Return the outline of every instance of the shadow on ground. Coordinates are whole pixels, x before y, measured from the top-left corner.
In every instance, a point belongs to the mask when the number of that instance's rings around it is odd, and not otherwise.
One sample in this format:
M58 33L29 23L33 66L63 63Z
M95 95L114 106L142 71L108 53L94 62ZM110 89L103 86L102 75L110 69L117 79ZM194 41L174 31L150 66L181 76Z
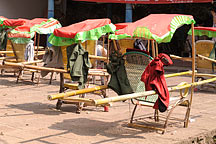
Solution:
M18 104L14 104L6 105L7 107L15 109L19 109L21 110L33 112L35 114L53 115L57 115L64 114L64 112L62 111L55 110L55 107L53 105L36 102L32 102L34 103L28 103Z
M59 136L70 133L73 133L77 135L84 136L97 136L101 135L107 137L106 139L100 140L93 140L97 142L91 142L91 144L111 143L116 140L127 138L132 138L144 140L146 138L138 135L142 133L151 132L148 130L140 130L127 127L125 120L111 122L107 122L96 120L89 119L85 118L76 118L74 119L69 119L65 120L62 122L58 123L58 122L54 124L49 127L51 129L59 130L63 130L65 131L54 135L49 135L44 137L40 137L33 139L32 139L25 141L20 142L23 143L27 143L31 142L40 141L45 138L50 138L55 136ZM86 140L87 144L90 141Z

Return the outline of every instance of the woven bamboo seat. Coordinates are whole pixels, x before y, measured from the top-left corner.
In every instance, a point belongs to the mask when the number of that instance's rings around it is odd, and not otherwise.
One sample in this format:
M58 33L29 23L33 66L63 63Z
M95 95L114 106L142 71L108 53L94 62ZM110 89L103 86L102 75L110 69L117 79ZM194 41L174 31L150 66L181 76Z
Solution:
M142 73L143 73L146 67L150 62L153 58L148 55L145 54L140 52L127 52L124 54L125 62L125 67L130 84L134 92L137 93L145 91L145 84L141 81L140 81ZM183 105L187 107L184 120L184 127L186 121L188 117L187 114L189 103L190 102L184 98L188 95L188 90L185 90L183 96L184 94L184 97L180 96L181 97L170 97L170 103L168 110L167 109L168 113L165 119L165 123L162 127L162 128L145 125L136 124L134 118L135 113L138 105L142 106L153 107L155 102L158 98L157 94L149 96L142 97L134 99L132 99L132 102L135 106L131 116L131 120L130 121L129 126L134 127L140 127L149 128L162 131L162 133L164 133L166 129L168 121L173 110L176 106L185 104ZM156 109L154 114L154 118L155 122L159 122L159 110ZM175 101L173 102L171 104L171 101Z

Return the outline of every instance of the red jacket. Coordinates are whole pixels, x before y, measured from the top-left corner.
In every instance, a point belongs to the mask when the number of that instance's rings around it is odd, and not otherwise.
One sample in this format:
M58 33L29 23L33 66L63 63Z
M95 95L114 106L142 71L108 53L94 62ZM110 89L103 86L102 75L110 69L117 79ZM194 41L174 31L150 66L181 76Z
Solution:
M146 68L141 77L141 82L142 80L145 84L145 88L147 91L150 90L156 90L156 91L158 95L159 96L157 101L155 103L153 108L158 109L159 109L160 112L164 112L168 108L169 102L169 93L164 75L164 70L163 66L167 66L173 64L173 63L169 56L163 53L161 53L151 61Z

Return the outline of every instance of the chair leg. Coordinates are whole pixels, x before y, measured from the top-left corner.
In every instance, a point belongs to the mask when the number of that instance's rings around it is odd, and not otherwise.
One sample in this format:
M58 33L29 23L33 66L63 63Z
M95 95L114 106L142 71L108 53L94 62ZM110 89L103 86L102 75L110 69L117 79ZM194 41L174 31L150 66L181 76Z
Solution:
M49 84L51 85L53 77L54 72L52 72L50 78Z
M184 127L187 128L188 126L189 120L189 116L190 110L189 101L187 99L188 104L186 113L184 123Z
M133 110L131 117L130 123L134 123L133 122L134 115L137 107L137 104L136 104Z
M61 101L63 100L58 99L58 100L56 104L56 108L58 111L61 107L63 102Z
M154 117L155 121L155 122L159 122L159 113L158 109L155 109Z
M22 70L19 70L19 73L17 77L16 83L18 83L19 80L22 74Z
M1 75L3 76L5 72L5 69L1 69Z
M40 80L40 73L38 73L37 82L37 86L39 84Z
M80 114L83 108L84 104L83 102L79 102L77 106L77 109L76 113ZM86 94L82 94L78 96L81 98L85 98Z
M63 73L60 73L60 88L59 93L65 92L64 91L64 78Z
M168 122L169 119L171 114L175 108L177 106L183 102L182 98L181 100L177 101L175 104L174 106L173 104L173 106L170 110L168 114L164 125L164 129L166 129Z
M31 82L32 81L33 83L34 79L34 74L36 73L32 72Z

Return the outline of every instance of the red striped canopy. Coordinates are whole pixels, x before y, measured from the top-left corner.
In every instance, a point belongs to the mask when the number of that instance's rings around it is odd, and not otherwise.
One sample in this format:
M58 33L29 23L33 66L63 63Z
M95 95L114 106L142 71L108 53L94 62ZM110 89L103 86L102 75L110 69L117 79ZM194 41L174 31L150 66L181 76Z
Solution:
M21 26L15 28L16 31L25 32L30 32L30 28L31 28L37 24L39 24L43 22L49 20L45 18L34 18L36 19L28 20L27 20L25 24Z
M0 16L0 26L11 27L21 26L21 25L25 24L27 20L25 19L20 18L18 19L9 19L2 16Z
M73 0L76 1L80 1L93 2L108 3L128 3L143 4L165 4L180 3L202 3L213 2L213 0Z
M172 14L151 14L139 20L132 23L129 23L128 26L125 27L115 32L115 35L110 35L110 38L113 39L121 39L130 37L138 37L148 39L153 39L157 41L158 43L165 42L169 42L171 39L176 30L177 29L181 26L185 24L188 24L195 23L195 22L192 15Z
M106 18L102 19L90 19L77 23L73 24L69 26L56 29L55 29L53 33L55 36L69 38L73 38L75 37L77 33L87 31L100 27L104 26L108 24L111 24L111 20Z

